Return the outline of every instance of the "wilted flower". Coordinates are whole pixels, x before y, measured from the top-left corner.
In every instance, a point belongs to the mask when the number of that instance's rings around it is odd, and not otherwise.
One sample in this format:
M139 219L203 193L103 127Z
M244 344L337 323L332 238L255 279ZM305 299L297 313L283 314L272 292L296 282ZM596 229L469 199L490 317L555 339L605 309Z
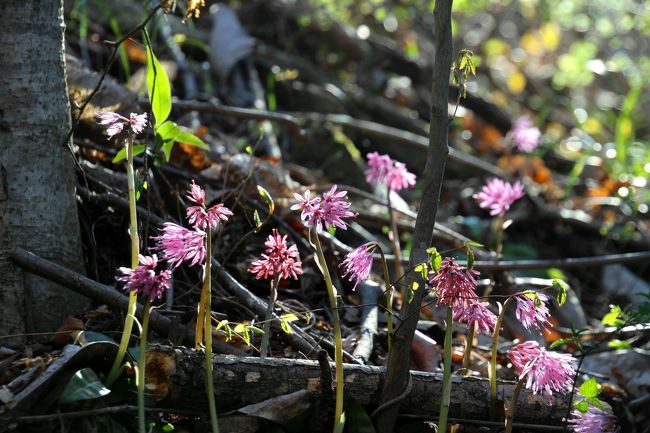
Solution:
M453 306L457 304L477 297L475 291L477 284L475 276L480 275L477 271L468 269L457 264L454 259L448 257L442 261L439 272L434 274L431 278L429 282L437 295L437 304L445 304Z
M387 155L381 155L376 152L372 152L367 155L368 165L368 170L366 170L366 178L368 182L377 183L384 183L389 190L397 191L414 186L416 182L416 178L415 174L409 172L404 164L392 159Z
M522 116L515 120L511 129L510 133L512 141L517 147L519 151L529 153L534 151L538 146L540 142L541 134L540 130L534 126L533 121L527 116Z
M519 375L520 380L526 378L526 387L536 393L545 393L549 399L552 397L553 392L562 393L570 392L572 388L574 372L573 366L576 361L573 356L556 352L548 351L537 343L532 341L529 341L516 346L508 352L510 358Z
M206 233L200 229L190 230L173 223L168 222L163 225L163 231L161 236L153 237L157 242L156 249L162 252L162 258L167 261L174 267L178 267L183 261L190 262L191 266L204 263L206 256L206 249L205 245Z
M205 205L205 191L193 181L187 196L189 200L197 204L199 206L188 206L186 213L188 222L198 229L205 230L209 224L215 230L220 222L226 222L233 213L224 205L220 203L208 208Z
M126 283L125 287L130 293L134 291L141 295L148 296L151 301L161 297L163 292L170 287L171 271L165 270L156 275L156 268L159 260L155 254L151 256L139 255L139 261L140 265L134 270L129 268L122 267L118 269L123 275L116 277L117 280Z
M608 412L592 406L591 405L584 414L577 410L572 411L573 418L568 420L568 423L573 425L571 427L574 432L579 433L600 433L617 432L618 429L616 421L616 417Z
M266 248L265 253L261 254L261 259L253 262L248 271L256 274L256 279L263 278L265 279L277 277L284 279L291 277L295 279L303 273L299 257L299 253L295 244L288 246L286 241L287 235L281 236L276 229L273 229L271 235L269 235L265 244Z
M108 138L110 139L114 136L122 132L125 126L129 126L134 134L140 134L145 128L147 124L147 113L139 114L131 113L129 119L113 112L101 112L97 114L98 123L101 125L108 126L107 129Z
M469 300L462 303L453 304L453 320L459 322L465 323L469 327L474 325L476 332L482 332L486 334L492 333L494 332L497 319L496 315L488 308L489 304L488 302L479 302L475 300Z
M364 244L348 253L340 266L343 266L345 270L343 277L347 277L351 281L355 282L353 289L354 290L361 281L365 281L369 276L372 267L373 261L372 251L374 251L373 244Z
M547 305L548 297L542 293L530 292L526 292L515 295L516 303L516 316L526 329L539 328L543 326L548 320L550 313Z
M316 227L317 232L321 232L323 228L336 227L346 229L347 225L342 218L350 218L357 215L353 212L347 209L352 205L346 200L347 191L337 191L337 185L333 185L329 191L323 194L322 198L318 197L311 198L311 191L307 190L303 196L296 193L294 196L299 203L292 205L291 210L301 210L301 218L307 227Z
M491 208L490 215L494 216L498 215L503 216L514 202L525 195L524 188L520 181L516 181L513 185L497 178L491 178L486 184L479 193L472 195L478 201L481 208Z

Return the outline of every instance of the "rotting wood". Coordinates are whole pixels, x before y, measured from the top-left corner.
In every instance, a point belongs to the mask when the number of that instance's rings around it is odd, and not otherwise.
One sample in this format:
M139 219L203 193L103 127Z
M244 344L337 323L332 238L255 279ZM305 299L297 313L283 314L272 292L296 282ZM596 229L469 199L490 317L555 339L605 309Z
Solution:
M317 361L279 358L257 358L220 355L215 357L215 391L220 410L229 410L300 390L305 389L315 398L319 398L321 393L321 368ZM158 346L151 349L150 354L174 365L174 372L163 376L168 379L169 394L159 403L181 409L201 407L207 404L204 382L203 354L184 347L168 347ZM450 416L479 420L488 420L487 398L489 385L487 379L467 377L452 376L454 390L451 403ZM438 410L438 404L442 389L442 374L411 371L412 389L403 401L400 413L436 417ZM364 405L375 406L380 399L385 369L380 367L345 364L345 398L353 398ZM520 397L520 404L517 417L519 422L540 422L557 425L561 423L568 403L568 398L554 398L550 406L545 397L525 391ZM511 399L516 382L499 381L499 399Z

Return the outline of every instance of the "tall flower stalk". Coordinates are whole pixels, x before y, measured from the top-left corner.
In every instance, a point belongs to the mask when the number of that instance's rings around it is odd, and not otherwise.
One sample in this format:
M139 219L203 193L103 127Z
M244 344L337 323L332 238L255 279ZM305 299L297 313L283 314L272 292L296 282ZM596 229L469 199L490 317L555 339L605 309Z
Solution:
M98 124L106 127L109 140L116 136L121 137L126 147L127 159L127 171L129 214L130 221L129 230L131 245L131 269L135 270L138 266L139 244L135 183L133 163L133 142L136 135L144 131L147 124L147 113L139 114L133 113L127 118L112 112L101 112L97 114ZM128 346L134 322L137 302L137 292L132 291L129 296L129 300L124 327L117 353L106 380L107 385L113 384L122 372L122 362Z
M322 196L312 197L310 189L306 191L303 196L296 194L294 196L298 202L290 208L301 211L301 218L305 226L309 228L309 238L316 251L316 260L325 282L331 310L335 341L336 391L335 411L333 433L342 433L345 422L345 415L343 411L344 381L342 338L338 310L338 298L337 291L333 284L318 234L324 229L337 228L346 229L348 224L343 220L357 215L349 210L350 204L346 199L347 191L337 191L337 186L333 185L331 189Z
M212 233L222 222L226 222L233 213L222 204L217 204L207 208L204 190L193 182L187 197L194 205L188 207L186 213L187 219L194 229L188 229L172 223L165 223L161 235L154 238L158 242L157 249L161 251L164 259L175 268L184 262L188 262L192 265L203 264L203 278L200 302L198 308L196 345L198 350L203 343L205 347L206 375L206 387L212 433L219 433L214 388L212 349L212 309L211 305L212 297L211 285L212 271L211 265L212 251Z
M281 236L276 229L273 229L271 235L269 235L265 243L266 249L259 260L254 261L249 268L249 272L256 274L256 279L262 278L271 279L270 288L270 297L264 321L262 341L260 351L260 355L263 359L267 356L271 329L271 319L277 297L277 293L280 280L292 277L297 280L298 275L302 274L302 264L299 260L299 254L296 245L287 246L287 235Z

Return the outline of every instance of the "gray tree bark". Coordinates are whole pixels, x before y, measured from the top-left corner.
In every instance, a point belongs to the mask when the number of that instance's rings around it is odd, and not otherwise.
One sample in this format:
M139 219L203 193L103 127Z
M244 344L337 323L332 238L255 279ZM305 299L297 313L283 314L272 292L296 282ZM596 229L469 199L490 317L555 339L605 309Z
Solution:
M18 334L56 330L65 316L80 311L87 303L86 299L62 287L40 278L23 272L10 261L9 256L18 245L74 269L81 270L83 266L77 209L74 196L75 182L74 164L68 149L62 144L70 125L70 110L66 86L64 62L64 29L62 1L53 0L27 0L18 2L0 2L0 45L4 50L0 63L0 209L0 335Z

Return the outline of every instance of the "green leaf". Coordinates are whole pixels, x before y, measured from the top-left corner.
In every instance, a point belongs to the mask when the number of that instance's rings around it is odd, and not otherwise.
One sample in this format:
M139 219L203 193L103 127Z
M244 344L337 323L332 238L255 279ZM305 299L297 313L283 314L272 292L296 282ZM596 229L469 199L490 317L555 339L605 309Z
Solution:
M484 245L474 241L473 241L470 240L465 242L465 245L471 247L482 248Z
M94 399L102 397L110 393L110 390L103 385L94 371L89 368L83 368L75 373L59 398L59 403L69 403L78 401Z
M110 337L109 337L104 334L98 332L92 331L83 331L83 336L88 343L95 342L107 342L116 343L116 341Z
M602 410L604 407L602 401L595 397L591 397L593 398L587 398L588 403Z
M346 401L346 431L352 433L375 433L374 426L369 416L362 405L354 399L350 399L349 401Z
M264 334L264 331L261 329L252 325L247 326L248 330L254 332L252 333L260 334Z
M281 328L285 333L289 334L293 334L293 331L288 321L284 320L283 321L281 317L281 323L280 321Z
M188 131L186 131L181 128L181 132L176 136L175 141L187 144L198 147L205 150L210 150L209 146L202 140L198 137L192 133Z
M623 314L620 306L616 305L610 305L610 311L601 319L601 323L606 326L612 326L619 327L623 325L624 321L619 317Z
M567 292L570 287L567 283L562 280L557 279L553 279L552 285L558 292L556 299L559 305L562 306L566 301L567 296Z
M571 338L562 338L552 342L549 347L551 349L561 345L571 343L575 341Z
M146 77L148 94L154 116L156 121L154 125L162 125L167 119L171 111L171 86L167 75L162 66L150 48L149 44L146 44L147 60L147 70ZM145 40L149 40L145 36Z
M155 128L156 134L160 136L160 138L163 142L170 141L176 141L177 138L182 132L181 128L173 121L166 121Z
M346 412L342 412L338 421L335 420L334 433L342 433L344 429L346 421Z
M217 325L215 329L217 331L222 328L228 325L228 320L224 319L225 320L221 320Z
M442 261L442 257L440 253L438 252L436 248L430 248L425 251L429 254L429 262L431 269L433 269L435 273L439 272Z
M117 155L113 158L112 163L116 163L127 158L127 151L126 147L124 147L116 154ZM141 154L145 151L147 145L143 144L135 144L133 147L133 157L137 156Z
M422 279L425 280L426 280L427 274L427 268L424 264L420 264L416 266L415 266L414 270L415 272L420 274Z
M583 400L582 401L576 402L574 406L575 406L575 408L583 414L586 413L589 407L589 405L587 401Z
M257 185L257 188L260 195L263 199L267 205L269 209L269 214L273 214L275 209L275 206L274 201L270 194L266 189L259 185Z
M579 389L579 394L586 398L592 398L598 396L600 392L599 386L597 380L594 378L590 378L581 385Z
M240 335L246 343L249 346L251 341L250 337L250 333L248 329L248 325L242 324L240 323L235 326L234 331L236 333Z
M260 229L262 225L262 223L259 214L257 210L254 210L254 212L253 217L256 231Z
M281 320L288 322L291 322L299 320L298 316L292 313L288 313L281 316Z
M474 264L475 258L474 253L471 247L467 246L467 269L470 270L472 269Z
M166 423L166 424L162 426L162 428L163 432L167 433L171 432L175 430L175 426L174 425L170 423Z
M614 339L608 343L608 347L616 349L631 349L632 347L630 343L626 341L617 339Z

